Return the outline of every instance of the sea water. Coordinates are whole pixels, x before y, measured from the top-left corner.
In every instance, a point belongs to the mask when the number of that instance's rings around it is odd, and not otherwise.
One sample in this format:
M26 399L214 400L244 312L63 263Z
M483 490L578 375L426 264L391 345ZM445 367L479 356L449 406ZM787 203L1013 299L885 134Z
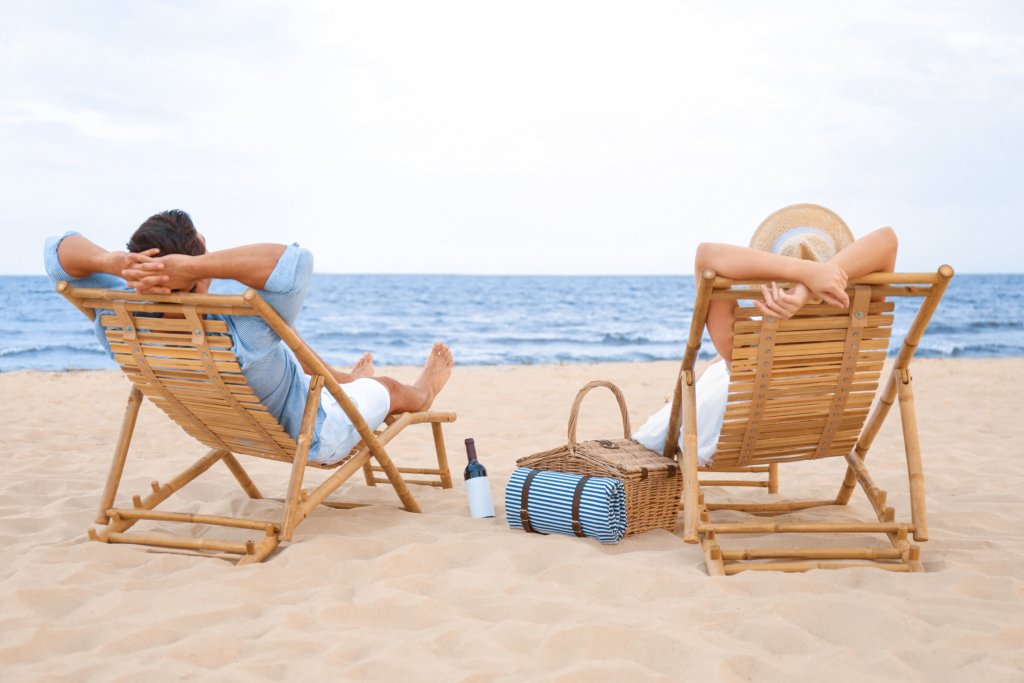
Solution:
M302 336L330 363L348 366L365 351L371 351L379 365L420 364L434 340L447 341L460 365L525 364L679 360L690 323L695 286L691 276L476 276L454 275L344 275L316 274L301 314L295 325ZM99 348L91 323L57 293L46 276L0 276L0 371L25 370L112 369L116 367ZM955 275L918 349L917 357L995 357L1024 355L1024 274ZM915 299L898 298L891 353L895 353L911 321ZM701 351L702 359L714 354L706 339Z

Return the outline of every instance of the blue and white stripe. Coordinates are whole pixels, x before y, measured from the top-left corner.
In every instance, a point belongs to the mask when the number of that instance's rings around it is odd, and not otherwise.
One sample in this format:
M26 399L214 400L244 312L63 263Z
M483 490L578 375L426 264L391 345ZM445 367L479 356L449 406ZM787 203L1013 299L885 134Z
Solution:
M541 471L532 481L529 491L528 506L530 524L536 532L573 535L572 522L572 504L574 493L582 475L551 471ZM579 514L584 534L603 543L616 543L624 537L627 525L624 484L620 481L608 478L591 477L584 486L581 497ZM532 470L525 468L515 468L505 489L505 509L510 528L523 529L520 517L522 491L526 478Z

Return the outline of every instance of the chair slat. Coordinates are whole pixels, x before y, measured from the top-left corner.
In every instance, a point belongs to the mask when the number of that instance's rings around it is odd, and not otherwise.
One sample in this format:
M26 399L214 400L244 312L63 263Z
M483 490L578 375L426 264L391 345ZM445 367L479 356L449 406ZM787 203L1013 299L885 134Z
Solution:
M813 365L801 365L798 359L781 358L772 371L772 378L828 375L836 372L842 360L842 354L835 354L834 358L819 357ZM752 363L734 363L732 375L732 381L748 381L756 373ZM884 365L884 353L875 354L878 360L858 361L858 368L862 371L876 371L880 372Z
M827 304L806 305L794 318L782 321L772 320L771 348L764 348L765 323L758 308L739 306L735 312L733 357L727 403L715 461L716 465L741 467L777 461L782 458L804 459L829 455L844 455L864 423L876 392L892 332L892 301L871 299L869 288L858 289L850 310L839 310Z
M797 330L777 333L777 345L800 344L804 343L845 341L845 328L835 327L834 328ZM758 339L758 334L735 334L734 343L737 347L747 347L756 346ZM892 332L891 328L876 327L868 329L865 339L889 339Z
M199 362L182 359L165 358L152 356L147 356L149 366L153 369L167 370L168 369L201 371L203 368ZM220 361L215 363L219 371L230 373L241 373L241 369L237 362ZM129 355L114 353L115 360L123 365L131 366L135 359Z
M201 306L201 313L205 315L234 316L253 316L258 315L251 307L245 306L217 305ZM160 314L180 314L180 307L176 304L131 304L131 313ZM81 304L87 308L101 310L109 309L111 302L101 300L83 300ZM154 318L146 318L147 321Z
M828 317L797 317L779 322L779 332L785 332L817 330L845 329L848 323L838 316ZM734 334L743 335L753 333L760 329L760 321L749 316L737 319L733 324ZM868 319L868 325L874 328L883 329L889 328L893 323L893 315L870 315Z
M140 330L150 330L168 332L192 333L192 326L183 318L165 318L152 317L138 320L137 324ZM204 323L208 333L228 334L228 329L227 323L221 320L208 320ZM120 333L118 317L111 315L102 315L101 324L109 330L116 328Z
M841 358L846 346L844 340L835 342L824 342L776 345L774 353L777 358L795 357L801 359L812 359L822 356L837 355ZM863 341L860 346L864 351L885 351L888 347L888 338L871 338ZM734 361L740 361L751 358L757 358L758 347L740 347L734 349Z
M832 387L824 383L812 384L808 383L787 387L772 388L772 394L777 397L816 396L832 395ZM753 395L752 383L745 383L749 388L728 394L728 402L750 401ZM851 387L851 391L859 392L866 391L873 393L879 386L879 382L855 382Z
M202 351L189 345L162 345L142 344L141 348L144 355L150 358L159 359L175 359L200 360ZM235 362L236 358L233 352L228 349L214 349L210 352L215 361ZM128 343L110 343L111 352L118 354L130 354Z
M849 310L837 308L828 304L823 303L819 304L807 304L790 320L797 320L810 318L819 319L826 317L832 317L837 319L848 318ZM894 302L878 300L870 302L867 312L869 316L873 316L894 311L895 307ZM763 314L755 307L741 307L736 308L735 314L737 318L758 318Z
M218 395L218 390L209 382L194 381L166 378L161 378L161 384L169 389L174 390L192 391L198 396L209 394ZM259 399L252 392L248 385L232 384L227 384L227 389L235 399L241 403L259 405Z
M154 375L162 382L169 379L176 380L198 382L210 382L205 373L195 370L190 371L171 369L162 369L158 371L154 371ZM222 373L221 378L225 383L232 386L232 391L237 391L243 387L249 389L245 376L240 373Z
M157 332L137 331L137 337L141 343L149 345L180 345L189 341L189 337L175 332ZM209 338L209 345L214 348L227 349L232 348L233 343L231 338L227 336L211 336ZM113 344L125 342L123 330L107 329L106 334L108 341Z

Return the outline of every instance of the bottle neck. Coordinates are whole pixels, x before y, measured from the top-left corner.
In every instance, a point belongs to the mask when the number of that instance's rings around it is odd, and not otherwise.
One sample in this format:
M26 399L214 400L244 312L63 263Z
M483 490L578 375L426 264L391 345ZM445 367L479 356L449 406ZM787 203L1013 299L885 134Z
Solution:
M465 443L468 460L469 462L473 462L477 461L477 457L474 440L471 438L466 438Z

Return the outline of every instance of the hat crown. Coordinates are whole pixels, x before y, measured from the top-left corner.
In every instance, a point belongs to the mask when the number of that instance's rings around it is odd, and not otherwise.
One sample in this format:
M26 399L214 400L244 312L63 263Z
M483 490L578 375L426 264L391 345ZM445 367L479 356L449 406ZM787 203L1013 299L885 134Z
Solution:
M750 247L764 251L810 260L826 261L854 241L852 233L844 221L836 214L823 206L807 203L786 206L773 213L761 223L751 239Z

